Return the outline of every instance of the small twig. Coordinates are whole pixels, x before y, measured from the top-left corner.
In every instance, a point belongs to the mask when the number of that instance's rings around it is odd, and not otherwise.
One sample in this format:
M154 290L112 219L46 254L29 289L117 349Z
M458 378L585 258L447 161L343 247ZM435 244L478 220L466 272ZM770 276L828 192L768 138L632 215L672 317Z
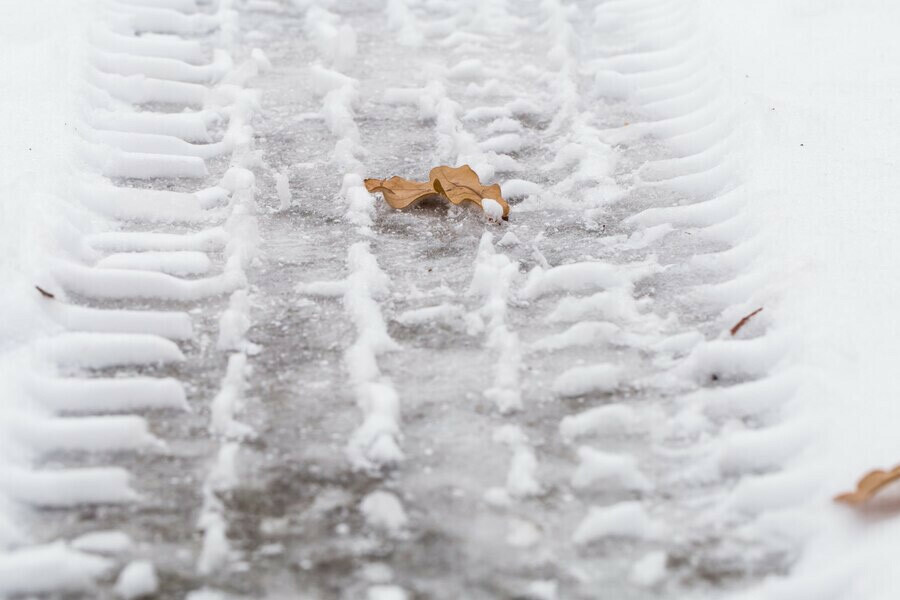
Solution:
M734 337L746 323L753 317L762 311L764 307L760 307L754 311L749 314L745 316L736 324L731 328L730 333Z
M44 297L52 299L55 298L55 295L47 291L39 286L36 285L34 286Z

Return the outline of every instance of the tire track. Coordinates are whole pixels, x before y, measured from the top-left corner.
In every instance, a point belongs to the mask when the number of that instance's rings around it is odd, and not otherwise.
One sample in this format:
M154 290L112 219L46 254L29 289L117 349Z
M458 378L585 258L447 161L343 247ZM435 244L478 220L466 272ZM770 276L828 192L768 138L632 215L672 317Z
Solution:
M52 295L44 298L46 312L60 324L61 332L30 349L55 375L27 375L27 397L50 414L23 422L22 441L39 458L40 468L17 471L4 478L7 495L36 509L42 524L34 529L53 542L16 551L0 558L2 593L85 594L94 597L122 594L159 590L164 594L184 594L198 579L190 560L197 549L189 521L198 508L205 534L198 575L211 575L210 547L223 540L225 524L212 525L217 501L235 453L233 445L223 445L203 488L203 507L195 480L214 444L203 432L205 416L188 397L205 395L214 385L219 360L209 349L216 322L194 317L201 308L211 317L216 314L220 295L232 294L220 326L220 350L231 350L247 330L233 322L246 317L245 289L256 242L252 173L245 168L253 163L251 115L256 98L242 85L259 70L258 59L234 67L229 50L216 50L208 63L207 46L221 44L233 51L236 13L225 3L212 7L185 0L165 3L115 2L107 6L105 23L92 30L93 49L86 72L85 94L91 104L84 116L82 154L93 173L73 187L71 194L122 229L92 234L78 241L82 262L56 260L44 283ZM214 184L196 192L170 191L183 186L177 178L208 178L207 161L231 168ZM225 386L236 386L245 355L231 355ZM212 406L214 424L235 405L222 400L224 389ZM224 123L218 142L209 133ZM117 566L130 561L115 582ZM186 105L199 110L177 112Z

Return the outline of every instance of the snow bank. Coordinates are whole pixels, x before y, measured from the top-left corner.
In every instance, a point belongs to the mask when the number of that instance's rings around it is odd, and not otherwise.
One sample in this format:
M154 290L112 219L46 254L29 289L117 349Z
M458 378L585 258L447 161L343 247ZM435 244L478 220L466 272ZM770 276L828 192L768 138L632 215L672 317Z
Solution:
M237 67L226 50L215 50L209 61L207 44L177 37L212 34L211 42L230 46L234 39L236 14L225 2L201 13L192 0L162 0L151 7L140 1L80 3L76 11L67 2L21 3L5 11L0 28L0 49L5 57L4 82L15 93L0 94L1 114L15 116L4 127L0 192L16 201L0 203L0 301L7 315L0 328L0 394L4 399L0 411L0 552L28 542L4 511L12 504L57 507L136 501L126 470L110 467L31 470L30 461L46 452L63 449L106 452L160 446L141 417L128 415L60 417L54 413L121 412L151 408L187 408L184 387L173 379L138 377L102 378L58 377L56 371L184 361L184 356L173 341L192 338L191 317L180 312L97 309L69 304L69 292L92 298L195 299L244 287L257 242L253 175L243 167L256 161L249 119L259 99L242 85L269 61L259 52ZM16 576L0 574L0 595L81 590L105 570L105 563L59 544L0 554L0 571L18 565ZM232 167L219 184L191 193L115 186L106 177L197 177L206 175L205 159L230 152ZM151 223L184 222L208 227L196 233L177 234L109 231L114 225L108 219L142 220ZM155 593L155 575L142 563L124 569L116 591L125 598ZM246 346L246 295L236 295L223 334L226 345ZM117 535L96 533L76 539L72 547L95 552L120 552L125 544ZM200 279L180 278L207 273L213 265L205 252L224 250L224 273ZM233 446L224 445L212 478L218 482L234 463ZM216 406L219 425L232 415L236 404L227 393ZM135 110L129 103L174 103L174 110ZM224 137L214 142L207 127L228 119Z
M890 468L900 460L900 439L894 426L900 416L900 380L896 376L895 358L900 354L900 319L894 302L900 295L897 273L900 242L896 234L900 211L896 198L900 175L893 158L900 153L900 140L889 126L900 119L897 97L900 87L895 74L900 45L894 26L900 16L900 5L884 0L845 1L767 0L750 4L736 0L701 1L704 31L713 41L713 52L743 126L737 159L745 168L743 189L739 191L754 230L759 231L758 252L750 268L767 276L769 285L747 289L741 304L724 316L730 321L764 304L773 330L789 336L790 348L779 369L781 383L751 394L731 394L725 406L708 405L710 411L738 414L770 406L765 397L785 404L784 420L801 424L810 436L773 437L784 471L784 485L806 488L782 508L761 516L756 525L758 539L791 532L795 520L810 524L798 561L787 577L772 577L747 594L747 598L810 600L854 598L885 600L895 597L900 586L900 572L892 565L900 544L900 521L892 518L866 518L830 501L835 493L851 489L861 475L873 468ZM753 467L729 452L723 458L731 468ZM804 451L794 454L794 444L803 441Z
M37 283L52 288L52 279L47 273L47 257L64 254L80 256L87 252L79 242L79 235L103 226L103 221L92 216L66 194L77 171L77 143L73 128L82 106L80 74L87 64L87 31L96 9L94 2L86 2L75 11L64 1L46 3L44 10L36 10L26 3L6 7L0 27L0 51L4 58L3 76L5 93L0 93L0 113L3 117L3 142L0 146L0 193L6 200L0 203L0 301L4 314L0 327L0 364L10 366L17 360L19 372L35 368L31 359L24 364L11 356L12 351L37 338L61 329L54 319L43 311L43 298L33 288ZM15 405L5 400L16 394L8 377L0 385L0 420L4 420ZM0 448L0 468L12 458ZM53 20L44 19L50 12L66 17ZM9 543L0 530L0 550Z

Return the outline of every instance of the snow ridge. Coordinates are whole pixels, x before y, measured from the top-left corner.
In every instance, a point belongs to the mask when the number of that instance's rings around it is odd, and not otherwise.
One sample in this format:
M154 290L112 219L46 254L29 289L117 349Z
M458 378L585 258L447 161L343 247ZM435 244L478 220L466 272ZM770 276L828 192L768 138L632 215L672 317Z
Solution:
M342 298L345 313L356 329L356 340L344 351L344 363L363 421L351 434L346 446L346 454L353 468L377 478L384 477L403 460L400 400L391 380L380 371L377 357L386 352L396 351L401 348L389 335L379 302L390 295L390 279L380 267L371 247L378 242L372 227L375 216L375 199L364 186L365 169L362 160L367 156L355 118L355 111L359 98L359 81L343 73L356 55L356 31L337 14L313 1L305 12L305 28L327 66L316 64L310 68L311 85L322 102L320 113L328 129L336 139L330 162L344 173L338 196L345 204L344 219L353 226L356 239L347 250L348 276L342 281L315 282L297 286L298 292ZM360 509L368 525L397 536L406 526L407 518L399 497L388 491L376 488L361 502ZM401 587L372 585L368 590L368 597L407 598L406 592Z
M203 44L177 37L217 33L221 42L228 46L234 40L236 15L225 1L208 11L191 0L169 1L164 8L151 8L135 1L110 3L91 31L83 89L81 140L71 140L85 170L74 174L70 193L107 229L104 219L155 223L216 224L196 233L96 232L75 234L66 257L49 261L36 296L41 311L54 326L50 335L4 357L3 370L22 363L36 365L10 378L33 406L5 421L25 466L8 466L4 460L14 446L4 446L2 495L25 505L62 507L139 501L129 484L129 474L118 466L32 470L27 459L62 450L115 451L146 449L164 452L165 444L150 433L143 416L102 414L160 408L187 409L184 387L174 378L73 378L81 372L123 365L141 366L186 360L174 342L193 338L191 319L185 312L90 308L76 304L84 299L167 299L189 301L235 291L223 321L222 344L227 349L255 350L243 337L249 327L245 286L257 243L253 175L245 167L254 165L250 119L258 99L242 86L261 66L258 57L235 67L229 52L216 49L211 63L205 63ZM93 557L94 547L63 542L30 548L0 520L0 549L20 547L0 556L0 572L17 575L1 576L0 594L45 593L85 590L114 567L115 561ZM223 512L215 495L232 483L236 445L230 442L220 449L216 465L205 483L201 527L206 532L200 572L210 571L224 539ZM133 179L206 177L205 160L230 151L233 166L218 185L191 193L123 187L110 183L107 176ZM214 404L214 429L230 437L239 425L233 418L244 374L245 354L235 354L230 361L225 388ZM148 103L196 106L199 110L177 113L134 110L130 105ZM191 280L182 276L203 275L212 267L206 252L222 250L225 262L222 274ZM228 121L221 140L214 142L207 127ZM100 412L101 416L55 416L62 412Z

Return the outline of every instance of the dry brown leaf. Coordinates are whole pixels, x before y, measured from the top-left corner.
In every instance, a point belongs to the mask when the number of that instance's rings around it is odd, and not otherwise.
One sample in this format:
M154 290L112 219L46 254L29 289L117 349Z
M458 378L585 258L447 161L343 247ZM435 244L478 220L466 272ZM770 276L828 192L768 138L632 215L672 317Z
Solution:
M407 180L397 176L386 179L366 179L364 183L370 193L381 192L389 205L396 209L404 209L422 200L429 198L442 198L457 205L467 202L475 203L484 210L483 200L488 199L495 200L501 207L503 220L508 219L509 205L502 197L500 185L496 184L488 186L482 185L476 173L467 164L460 167L438 166L429 171L429 182L419 182Z
M763 311L763 307L760 307L749 314L745 316L735 325L731 328L730 333L733 337L737 334L751 318Z
M867 474L858 482L856 491L842 494L835 497L835 501L853 505L861 504L869 500L883 488L892 482L900 479L900 466L898 466L889 471L875 470Z

